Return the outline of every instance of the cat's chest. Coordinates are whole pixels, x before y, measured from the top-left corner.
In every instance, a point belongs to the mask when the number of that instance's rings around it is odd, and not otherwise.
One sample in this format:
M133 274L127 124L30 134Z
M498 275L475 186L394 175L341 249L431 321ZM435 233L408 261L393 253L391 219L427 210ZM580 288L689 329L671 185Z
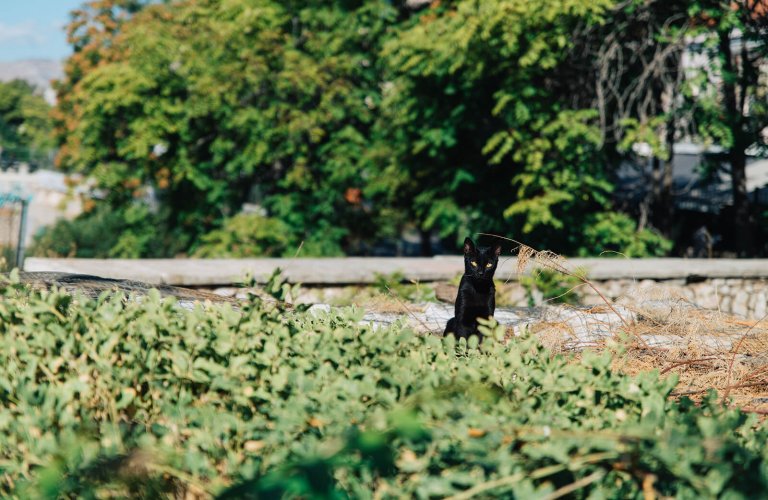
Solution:
M468 280L464 279L460 286L460 292L461 300L467 305L482 305L487 304L490 297L495 291L492 282L488 284L484 283L474 283Z

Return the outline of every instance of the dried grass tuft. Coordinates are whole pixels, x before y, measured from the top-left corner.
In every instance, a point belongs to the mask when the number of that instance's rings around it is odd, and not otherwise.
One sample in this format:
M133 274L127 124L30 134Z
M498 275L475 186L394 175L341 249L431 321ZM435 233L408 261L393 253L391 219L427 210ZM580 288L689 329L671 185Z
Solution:
M521 244L518 251L517 260L517 273L520 274L524 273L527 267L530 262L536 255L536 251L532 248L526 245Z
M642 291L636 290L621 299L622 305L634 311L638 318L633 326L633 336L645 337L648 348L630 348L613 362L616 368L629 373L657 369L664 376L676 375L680 380L673 395L699 397L711 389L716 389L724 401L751 409L768 409L768 324L761 319L748 321L735 316L701 308L661 286Z
M614 324L605 341L595 343L590 349L609 350L614 353L613 368L629 374L658 370L662 376L676 376L679 382L672 396L699 398L712 389L717 390L724 403L738 406L747 411L768 415L768 322L765 317L751 320L699 307L663 285L633 289L614 303L580 270L570 268L567 260L551 251L539 251L517 241L496 235L488 235L516 243L518 252L517 273L523 273L532 262L535 268L550 269L576 278L595 292L605 304L621 321ZM569 349L567 330L563 325L542 323L535 332L554 351ZM632 312L633 319L620 314L619 310ZM595 310L584 310L585 317Z

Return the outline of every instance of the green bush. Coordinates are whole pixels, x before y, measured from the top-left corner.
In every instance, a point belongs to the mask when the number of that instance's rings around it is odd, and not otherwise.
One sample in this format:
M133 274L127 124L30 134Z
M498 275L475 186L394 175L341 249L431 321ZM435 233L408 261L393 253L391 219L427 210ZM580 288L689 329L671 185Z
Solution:
M186 248L189 238L169 228L165 212L155 213L146 205L139 203L116 209L103 202L98 202L92 210L81 214L73 220L61 219L37 233L28 251L29 255L49 257L108 258L130 258L171 257Z
M666 256L672 248L674 243L651 229L638 230L636 222L626 214L615 212L606 212L589 216L589 222L585 226L583 234L579 236L582 245L579 252L581 256L610 256L615 255L629 257L643 257Z
M390 274L375 273L373 287L380 293L394 296L414 303L433 302L437 301L434 289L431 286L414 281L407 282L403 273L399 272L395 272Z
M107 207L97 207L94 211L83 214L73 220L61 219L50 226L45 227L34 236L33 242L28 251L29 255L49 257L81 257L85 258L104 257L108 256L111 248L116 244L118 235L124 225L122 219L117 212L104 209Z
M745 414L719 406L711 396L698 404L668 399L675 382L649 372L632 378L610 370L610 357L585 353L580 360L550 354L531 337L503 345L488 339L481 345L418 335L401 326L377 329L360 324L361 311L346 310L314 315L255 300L237 311L226 305L186 309L154 292L139 301L106 294L94 301L56 291L31 291L10 282L0 288L0 495L36 498L155 497L161 495L207 494L227 498L291 496L336 498L482 496L533 498L569 491L574 498L641 498L651 490L665 496L753 498L766 490L766 430ZM499 334L493 324L484 331Z
M579 297L577 289L578 285L582 283L576 276L572 276L548 269L535 269L531 275L524 275L520 277L520 283L525 290L529 307L538 306L534 291L538 291L541 295L541 299L546 302L572 304L579 304Z
M221 228L201 236L201 243L193 254L198 257L221 258L236 258L292 255L296 253L298 246L293 237L293 231L281 220L267 217L257 214L239 214L226 220Z

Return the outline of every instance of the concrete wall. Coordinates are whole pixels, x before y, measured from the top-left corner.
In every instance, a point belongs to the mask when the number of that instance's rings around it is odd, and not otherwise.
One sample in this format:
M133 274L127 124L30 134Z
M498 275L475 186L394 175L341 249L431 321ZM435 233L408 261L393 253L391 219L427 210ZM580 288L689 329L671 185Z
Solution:
M209 288L224 287L240 282L248 272L262 283L278 266L290 281L319 286L334 286L372 283L378 274L401 273L406 280L425 282L453 280L463 272L463 259L457 255L431 258L340 258L318 259L153 259L139 260L117 259L62 259L28 258L24 266L26 271L53 271L95 275L110 278L132 279L154 284ZM768 312L768 259L723 259L715 260L693 259L568 259L567 264L570 269L583 269L591 281L609 298L616 300L625 295L664 294L693 302L700 306L759 319ZM516 281L516 258L503 258L496 275L499 279ZM507 301L520 305L528 305L522 287L509 287ZM577 290L585 304L601 303L599 297L585 286Z

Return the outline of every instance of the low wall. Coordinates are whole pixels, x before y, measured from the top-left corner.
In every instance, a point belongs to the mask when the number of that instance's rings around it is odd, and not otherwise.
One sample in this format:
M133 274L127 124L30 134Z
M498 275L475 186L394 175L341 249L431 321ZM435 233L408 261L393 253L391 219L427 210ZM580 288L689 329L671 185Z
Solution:
M652 300L661 298L675 300L684 300L705 308L755 319L760 319L768 313L768 279L758 278L749 279L737 278L713 278L695 282L689 282L683 279L659 280L646 279L637 281L624 279L614 280L594 280L594 284L606 298L621 303L625 296L631 302L645 299ZM580 287L572 293L576 293L581 304L590 305L604 303L601 297L588 287ZM517 306L528 306L528 299L524 291L513 287L508 293L507 302ZM540 296L534 295L536 306L544 303Z
M463 271L463 261L461 256L442 256L432 258L373 258L227 259L65 259L27 258L24 267L25 271L53 271L95 275L107 278L131 279L154 284L209 288L224 287L240 282L247 273L262 282L279 266L289 281L319 286L363 285L373 283L377 274L388 275L399 273L406 279L420 282L451 281ZM704 307L756 318L765 316L768 297L768 259L568 259L569 268L584 268L589 278L612 300L627 294L643 293L661 288L667 293L690 301ZM503 280L516 281L516 258L502 258L496 276ZM525 295L519 287L512 287L508 302L526 305ZM578 289L584 303L599 303L600 299L585 287Z

